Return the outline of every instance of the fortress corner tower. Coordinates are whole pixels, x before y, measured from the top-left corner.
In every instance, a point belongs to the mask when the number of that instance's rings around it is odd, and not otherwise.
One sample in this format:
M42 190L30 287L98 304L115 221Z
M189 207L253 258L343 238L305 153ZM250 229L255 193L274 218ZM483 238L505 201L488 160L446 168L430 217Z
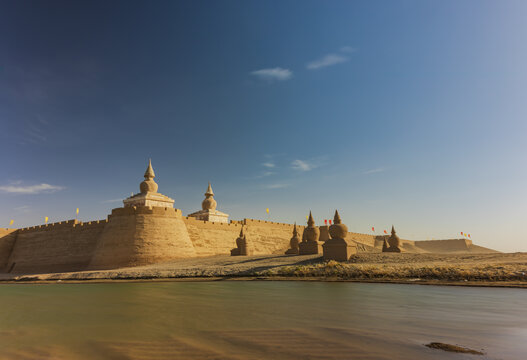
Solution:
M122 267L146 265L181 258L196 256L196 252L182 218L181 210L173 208L174 200L157 192L158 186L154 180L155 174L150 161L144 176L145 180L140 184L140 193L132 196L123 201L125 207L113 209L106 225L99 239L92 259L89 266L90 269L106 269Z
M214 222L228 223L229 215L220 211L216 210L217 204L216 200L214 198L214 194L210 182L209 182L207 190L205 194L205 198L202 203L202 210L193 213L188 215L189 217L193 217L199 220L209 221Z

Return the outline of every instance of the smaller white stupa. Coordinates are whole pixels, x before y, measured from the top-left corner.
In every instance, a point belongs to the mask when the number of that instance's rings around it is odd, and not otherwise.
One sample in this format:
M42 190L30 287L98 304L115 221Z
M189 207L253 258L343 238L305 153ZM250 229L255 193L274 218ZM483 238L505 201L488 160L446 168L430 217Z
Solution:
M202 203L202 210L193 213L188 215L189 217L193 217L199 220L227 223L229 222L229 215L220 211L216 210L217 204L216 200L214 198L214 194L210 182L209 182L207 190L205 194L205 198Z

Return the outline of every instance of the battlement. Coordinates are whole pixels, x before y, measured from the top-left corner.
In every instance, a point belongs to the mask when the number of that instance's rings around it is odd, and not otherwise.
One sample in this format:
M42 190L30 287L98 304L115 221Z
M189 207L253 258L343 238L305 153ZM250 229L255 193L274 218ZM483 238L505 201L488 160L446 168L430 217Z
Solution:
M70 228L74 226L76 224L80 223L80 221L73 219L74 220L61 221L53 223L37 225L35 226L23 228L18 229L20 233L24 233L36 231L49 230L63 228Z
M264 225L264 224L278 226L285 226L290 227L294 226L294 224L282 223L256 219L251 219L245 218L242 220L236 222L242 223L245 225L255 224L259 224ZM299 226L304 227L306 226L300 225L296 225Z
M108 223L108 219L103 219L105 220L100 220L85 222L80 222L73 225L73 228L80 228L80 229L84 228L103 227Z
M202 228L207 227L216 227L231 228L229 227L238 228L241 224L241 222L235 221L231 221L230 223L218 222L204 220L200 220L194 217L188 216L182 218L186 225L187 224L191 224Z
M180 209L165 207L140 206L131 206L129 207L118 208L112 209L112 214L108 217L119 216L147 215L164 216L177 216L177 214L181 215L182 213Z

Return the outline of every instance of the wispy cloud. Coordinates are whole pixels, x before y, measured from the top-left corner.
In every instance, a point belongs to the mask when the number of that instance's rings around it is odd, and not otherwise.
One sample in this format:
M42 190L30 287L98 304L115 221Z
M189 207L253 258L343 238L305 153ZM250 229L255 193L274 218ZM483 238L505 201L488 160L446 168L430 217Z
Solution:
M340 49L341 52L348 53L352 53L356 51L356 49L350 46L342 46Z
M283 183L274 183L276 184L271 184L263 186L267 189L279 189L286 188L290 186L291 186L291 184Z
M341 63L347 62L350 59L347 57L342 55L331 53L332 54L328 54L321 58L308 63L305 67L310 70L314 70L326 67L335 65Z
M31 207L28 205L22 205L24 206L15 207L14 210L19 213L27 213L31 212Z
M261 165L268 168L275 168L275 164L272 162L266 162Z
M273 81L283 81L287 80L291 78L293 74L291 70L278 67L274 68L269 68L252 71L250 74L261 79L272 82Z
M110 200L105 200L101 202L103 203L114 203L121 202L124 200L122 199L108 199Z
M387 169L384 168L374 168L376 169L371 169L363 172L364 175L376 173L383 172Z
M50 193L58 191L64 189L64 187L42 183L37 185L23 186L15 184L12 185L0 186L0 191L8 193L19 194L31 194Z
M309 171L317 167L317 165L311 162L304 160L297 159L297 160L292 161L291 165L292 169L300 171Z
M268 171L264 172L254 177L256 179L267 177L275 174L276 173L271 171Z

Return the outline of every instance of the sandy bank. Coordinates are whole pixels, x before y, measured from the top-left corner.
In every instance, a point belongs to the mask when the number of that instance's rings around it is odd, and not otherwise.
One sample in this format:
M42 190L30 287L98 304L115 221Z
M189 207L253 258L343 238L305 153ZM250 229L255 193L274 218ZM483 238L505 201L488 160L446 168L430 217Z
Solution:
M359 254L346 263L324 262L319 255L299 256L274 255L241 257L219 256L178 260L146 266L123 268L111 270L42 274L0 274L0 282L54 282L58 281L71 282L194 280L310 280L384 282L453 285L527 287L527 253L465 255L417 254Z

